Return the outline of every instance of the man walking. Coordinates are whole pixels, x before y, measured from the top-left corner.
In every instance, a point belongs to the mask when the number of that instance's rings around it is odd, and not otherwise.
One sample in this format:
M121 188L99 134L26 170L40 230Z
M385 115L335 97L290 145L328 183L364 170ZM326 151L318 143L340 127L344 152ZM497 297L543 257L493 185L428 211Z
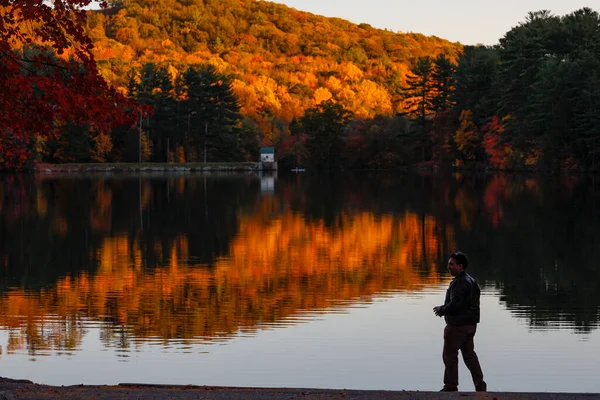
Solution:
M474 279L465 271L468 266L468 260L465 254L458 251L450 255L447 267L450 273L454 277L447 290L444 305L434 307L433 310L436 316L444 316L446 323L444 334L443 360L445 367L443 391L458 391L458 351L460 350L466 365L471 373L476 391L487 391L487 385L483 378L483 373L474 349L474 343L473 339L480 319L480 288Z

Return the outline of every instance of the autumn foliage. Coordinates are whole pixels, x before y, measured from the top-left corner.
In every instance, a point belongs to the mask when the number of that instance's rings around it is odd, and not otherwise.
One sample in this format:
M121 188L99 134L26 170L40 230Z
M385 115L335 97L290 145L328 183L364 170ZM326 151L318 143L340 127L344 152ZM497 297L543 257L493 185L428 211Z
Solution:
M102 134L118 124L131 123L131 116L126 111L129 106L125 98L110 88L98 73L92 50L93 44L84 31L86 14L81 8L88 5L92 0L55 0L51 6L43 0L31 1L18 0L10 2L3 1L0 10L0 166L20 168L36 148L36 141L42 141L53 136L66 124L86 125L89 130Z
M418 34L387 31L334 18L327 18L266 1L242 0L148 0L110 1L100 10L81 11L91 0L57 0L50 4L37 0L1 2L0 12L0 167L18 167L27 162L193 161L255 161L260 146L274 146L282 168L299 166L353 169L405 168L412 165L560 171L579 169L597 170L600 87L600 54L594 43L600 42L600 15L587 7L560 18L546 11L528 13L526 20L501 37L497 46L468 46ZM325 141L315 147L308 128L306 115L330 102L352 115L337 132L333 152ZM212 71L213 82L224 82L222 94L237 116L226 121L216 107L203 107L211 101L211 84L196 86L184 77L191 71ZM146 106L144 112L130 101ZM327 160L317 164L314 155ZM325 114L318 117L323 122L328 122Z
M511 147L509 142L502 135L504 131L504 128L500 120L497 116L494 116L490 122L484 126L483 130L486 132L484 136L484 144L486 152L488 156L490 165L498 169L505 169L510 166L511 156Z

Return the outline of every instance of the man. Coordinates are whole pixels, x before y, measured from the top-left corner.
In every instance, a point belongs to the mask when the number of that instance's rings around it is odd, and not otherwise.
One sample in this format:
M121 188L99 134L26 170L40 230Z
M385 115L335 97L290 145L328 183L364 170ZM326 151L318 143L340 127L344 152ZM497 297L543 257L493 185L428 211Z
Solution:
M443 391L458 391L458 352L460 348L465 363L471 373L476 391L486 391L487 387L477 355L474 350L474 343L473 339L476 331L477 324L480 320L480 288L474 279L465 271L468 266L468 260L465 254L458 251L450 255L447 267L450 273L454 277L447 290L444 305L432 308L436 316L444 316L446 323L444 334L443 360L445 367Z

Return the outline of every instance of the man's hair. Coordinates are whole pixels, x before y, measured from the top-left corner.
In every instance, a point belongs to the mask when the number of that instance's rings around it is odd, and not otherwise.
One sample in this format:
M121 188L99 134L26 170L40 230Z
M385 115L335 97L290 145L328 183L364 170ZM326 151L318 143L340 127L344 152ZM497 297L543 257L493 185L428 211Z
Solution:
M454 259L458 265L463 265L463 269L467 269L468 265L468 260L467 256L463 253L459 251L456 251L450 255L450 258Z

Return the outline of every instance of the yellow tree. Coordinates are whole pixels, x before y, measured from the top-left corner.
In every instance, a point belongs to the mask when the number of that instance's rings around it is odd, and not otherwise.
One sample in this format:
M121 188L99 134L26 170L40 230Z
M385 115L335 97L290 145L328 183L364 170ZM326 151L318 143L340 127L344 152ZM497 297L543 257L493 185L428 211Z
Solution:
M478 128L473 121L472 111L468 110L463 110L459 118L460 126L456 133L454 138L458 149L462 154L464 161L475 161L479 160L482 146L482 136Z

